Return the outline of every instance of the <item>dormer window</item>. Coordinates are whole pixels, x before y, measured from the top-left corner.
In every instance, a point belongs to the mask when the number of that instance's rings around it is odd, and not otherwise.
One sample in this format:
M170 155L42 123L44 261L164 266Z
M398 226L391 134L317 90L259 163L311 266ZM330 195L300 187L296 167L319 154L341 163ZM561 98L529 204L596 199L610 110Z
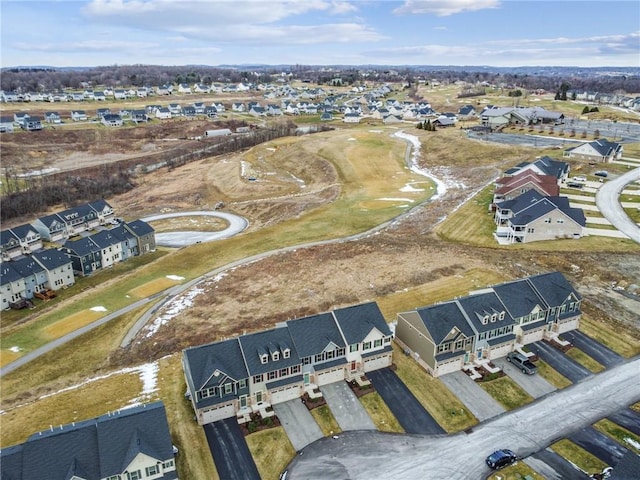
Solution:
M501 312L500 312L499 316L499 320L501 321L505 319L505 312L503 311Z
M485 325L489 322L489 317L490 316L487 315L483 316L482 320L482 324Z
M268 355L265 353L260 356L260 360L262 364L266 364L268 361Z
M278 361L280 356L280 355L279 351L275 351L271 353L272 361Z
M290 358L290 348L289 350L288 348L283 351L283 358L288 359L286 358Z
M491 315L491 322L494 323L497 319L497 313L496 315L495 313Z

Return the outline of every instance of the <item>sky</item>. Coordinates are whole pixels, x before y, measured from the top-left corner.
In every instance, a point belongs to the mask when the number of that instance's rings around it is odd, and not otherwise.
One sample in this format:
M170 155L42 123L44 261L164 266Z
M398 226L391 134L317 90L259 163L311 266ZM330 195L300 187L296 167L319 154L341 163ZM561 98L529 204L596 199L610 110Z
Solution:
M554 1L486 0L252 0L48 0L0 0L0 67L51 65L57 67L147 64L162 65L230 65L255 64L278 65L441 65L514 67L519 66L640 67L640 3L636 0L558 0Z

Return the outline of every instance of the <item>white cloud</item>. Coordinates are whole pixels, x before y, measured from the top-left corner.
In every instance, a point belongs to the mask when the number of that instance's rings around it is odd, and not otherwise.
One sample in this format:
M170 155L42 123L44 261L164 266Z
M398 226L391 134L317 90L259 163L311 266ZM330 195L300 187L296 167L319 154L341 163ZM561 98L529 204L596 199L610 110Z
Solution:
M107 41L93 40L87 40L70 43L68 42L54 43L39 43L17 42L12 43L11 46L17 50L51 52L66 52L91 51L95 52L114 51L127 51L156 48L159 47L159 43L112 40Z
M500 7L500 0L406 0L404 4L400 7L396 8L393 12L398 15L433 14L437 16L447 16L468 11L475 11Z

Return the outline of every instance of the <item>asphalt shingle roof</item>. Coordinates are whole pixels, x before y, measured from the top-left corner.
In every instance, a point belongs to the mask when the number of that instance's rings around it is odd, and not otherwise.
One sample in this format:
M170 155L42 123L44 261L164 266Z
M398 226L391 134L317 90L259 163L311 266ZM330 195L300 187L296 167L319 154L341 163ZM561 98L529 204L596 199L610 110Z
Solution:
M506 308L494 292L487 292L460 298L456 300L466 313L474 329L479 332L483 332L493 330L502 326L515 325L514 319L506 310ZM487 315L491 318L492 314L498 314L497 320L493 321L489 320L486 324L482 324L482 318ZM505 315L503 320L499 320L499 314L504 311Z
M463 333L466 337L473 337L475 333L468 324L462 311L457 303L451 302L442 303L417 309L417 312L425 326L429 332L435 344L441 343L450 333L454 327Z
M332 343L341 348L346 346L341 334L331 313L323 313L317 315L288 321L287 324L291 337L301 358L317 354L325 350L328 344Z
M188 367L185 371L189 372L191 382L194 388L192 390L201 390L209 381L216 369L225 375L235 380L246 379L249 375L245 366L243 355L237 338L223 341L186 349L183 353L185 362Z
M532 287L530 283L525 279L521 279L515 281L493 286L492 288L505 306L513 318L518 318L530 314L537 305L542 309L546 307L544 301Z
M582 298L579 294L560 272L553 272L529 277L528 280L532 286L537 290L550 307L562 305L568 299L570 295L574 295L576 299L581 300Z
M58 250L54 249L49 249L39 252L34 252L31 256L35 259L48 270L53 270L55 269L71 263L71 260L68 255Z
M276 328L268 330L245 335L239 338L240 345L243 353L248 372L251 376L300 364L300 358L290 334L288 328ZM262 364L260 356L265 353L269 354L267 362ZM280 354L278 360L272 360L271 354L277 351ZM289 358L284 358L283 352L286 348L290 349L290 354Z
M346 341L350 345L362 342L374 327L385 336L390 336L391 332L376 302L371 302L334 310L333 314Z

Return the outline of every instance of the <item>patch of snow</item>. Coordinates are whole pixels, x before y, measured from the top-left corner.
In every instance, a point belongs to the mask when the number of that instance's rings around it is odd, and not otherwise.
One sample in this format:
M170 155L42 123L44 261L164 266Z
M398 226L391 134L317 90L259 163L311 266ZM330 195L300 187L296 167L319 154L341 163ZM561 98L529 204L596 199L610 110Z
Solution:
M204 292L202 288L197 286L185 292L185 294L175 298L165 306L164 313L156 318L151 324L146 327L146 331L145 338L150 338L159 330L161 326L166 324L173 318L189 307L193 306L193 299L198 295Z
M25 173L17 174L16 176L20 178L23 178L35 176L41 176L49 174L57 171L60 169L51 167L45 169L32 171Z
M108 310L103 306L96 306L89 309L92 311L97 312L105 312Z
M351 137L346 140L350 141L356 141L356 138L352 137Z
M9 348L9 352L10 351L14 353L19 353L22 349L18 346L13 346Z
M414 202L414 200L406 198L398 198L388 197L384 197L382 198L378 198L378 200L389 201L395 201L410 202Z
M630 445L634 448L636 449L640 449L640 442L639 442L632 438L626 437L624 437L624 442Z
M407 184L401 188L400 191L403 192L419 192L424 191L424 189L418 188L413 187L411 184Z
M180 281L185 279L184 277L175 275L166 275L166 278L173 280Z
M368 131L371 133L383 133L383 131L381 130L372 130L374 129Z
M267 151L275 152L276 150L276 148L270 147L266 148Z

